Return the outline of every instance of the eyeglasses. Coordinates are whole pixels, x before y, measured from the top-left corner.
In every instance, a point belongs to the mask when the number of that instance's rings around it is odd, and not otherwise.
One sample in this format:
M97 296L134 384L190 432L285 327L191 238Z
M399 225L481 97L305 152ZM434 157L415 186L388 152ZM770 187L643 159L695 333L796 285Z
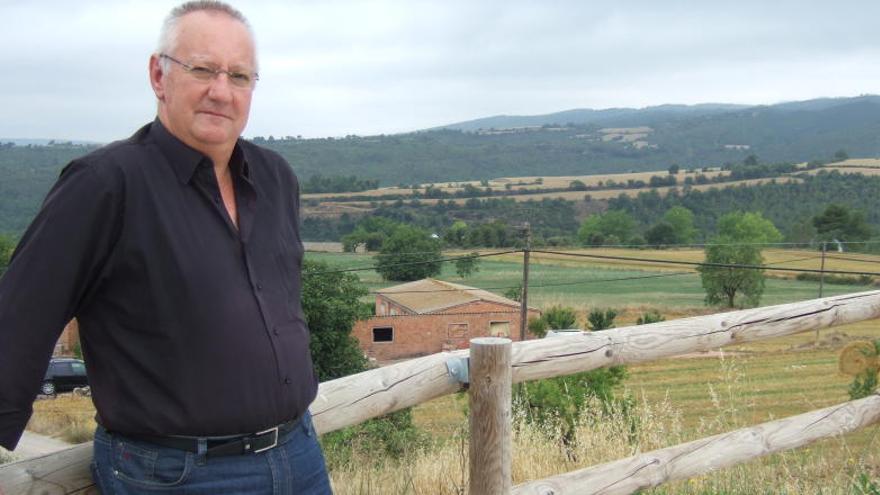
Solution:
M226 74L229 81L233 86L244 89L253 88L259 77L257 73L248 73L218 69L203 66L187 64L168 55L163 53L158 57L167 59L179 65L188 73L198 80L207 82L215 79L221 74Z

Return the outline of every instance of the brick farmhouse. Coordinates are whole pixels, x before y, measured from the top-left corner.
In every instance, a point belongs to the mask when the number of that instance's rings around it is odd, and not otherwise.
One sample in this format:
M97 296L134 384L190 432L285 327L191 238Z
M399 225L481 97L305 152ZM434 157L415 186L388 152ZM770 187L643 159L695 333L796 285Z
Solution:
M518 342L520 331L520 303L485 290L428 278L383 289L377 292L374 317L356 323L352 332L367 356L380 362L426 355L448 350L467 348L472 337L503 336ZM529 307L528 312L529 319L541 316L540 310Z
M64 328L53 350L53 356L57 357L62 356L70 357L75 355L75 348L79 341L79 329L77 319L72 319Z

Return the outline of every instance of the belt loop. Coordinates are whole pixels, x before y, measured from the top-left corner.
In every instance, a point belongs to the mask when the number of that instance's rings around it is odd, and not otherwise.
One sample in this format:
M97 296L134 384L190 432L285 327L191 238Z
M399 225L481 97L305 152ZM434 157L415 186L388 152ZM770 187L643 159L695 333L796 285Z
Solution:
M207 438L203 437L199 437L197 440L197 451L196 464L199 466L203 466L206 464L207 444Z

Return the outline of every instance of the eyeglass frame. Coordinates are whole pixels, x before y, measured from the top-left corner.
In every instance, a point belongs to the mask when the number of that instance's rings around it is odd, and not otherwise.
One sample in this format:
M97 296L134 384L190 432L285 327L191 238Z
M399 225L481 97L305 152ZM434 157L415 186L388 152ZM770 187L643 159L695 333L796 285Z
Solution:
M255 72L250 73L220 69L216 69L201 65L192 65L181 61L165 53L159 53L157 57L167 59L179 65L189 74L201 81L215 80L221 74L226 74L228 81L234 86L243 89L253 89L259 79L259 74ZM249 78L247 84L241 87L237 82L236 76L245 76ZM202 75L206 76L210 75L210 79L202 79Z

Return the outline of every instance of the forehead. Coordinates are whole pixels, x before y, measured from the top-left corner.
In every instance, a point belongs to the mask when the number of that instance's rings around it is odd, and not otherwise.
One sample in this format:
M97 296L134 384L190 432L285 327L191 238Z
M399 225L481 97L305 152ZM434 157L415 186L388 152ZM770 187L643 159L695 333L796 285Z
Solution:
M255 51L253 39L247 27L239 21L223 13L203 11L199 11L182 16L178 22L176 36L176 56L207 60L218 63L232 65L245 65L253 67L255 63Z

